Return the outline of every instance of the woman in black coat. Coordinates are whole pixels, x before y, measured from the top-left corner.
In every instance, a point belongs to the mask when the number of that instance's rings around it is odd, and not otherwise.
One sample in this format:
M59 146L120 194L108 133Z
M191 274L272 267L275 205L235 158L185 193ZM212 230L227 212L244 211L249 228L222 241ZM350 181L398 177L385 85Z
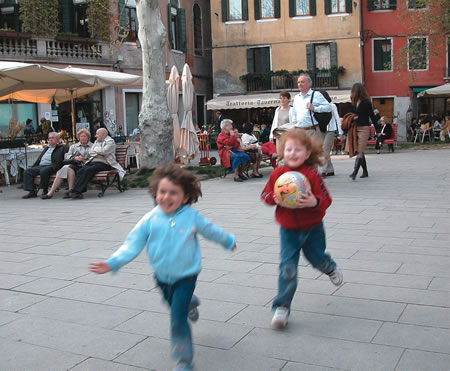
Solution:
M393 134L393 130L391 124L390 124L385 116L384 116L380 119L381 127L380 131L377 135L375 148L377 149L377 154L380 154L381 144L382 146L383 141L387 139L391 139Z
M363 174L359 177L364 178L368 177L368 172L366 160L364 154L369 136L371 123L375 124L377 121L375 116L373 110L370 98L364 86L360 83L355 83L351 90L351 95L352 111L355 115L357 138L357 156L355 161L354 170L350 176L354 181L361 166L363 169Z

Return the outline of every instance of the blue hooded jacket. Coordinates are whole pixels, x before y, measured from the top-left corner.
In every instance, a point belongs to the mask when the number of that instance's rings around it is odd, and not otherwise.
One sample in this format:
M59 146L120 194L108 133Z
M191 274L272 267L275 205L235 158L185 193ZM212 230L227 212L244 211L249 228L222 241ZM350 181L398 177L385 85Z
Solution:
M235 243L235 235L228 234L220 228L205 218L195 209L187 205L183 205L172 215L167 215L158 206L144 216L131 231L122 245L106 262L111 267L113 272L117 272L121 267L136 258L142 250L146 247L150 265L152 266L159 281L171 284L183 278L199 274L201 270L201 254L197 234L199 233L207 239L217 242L227 249L231 249Z

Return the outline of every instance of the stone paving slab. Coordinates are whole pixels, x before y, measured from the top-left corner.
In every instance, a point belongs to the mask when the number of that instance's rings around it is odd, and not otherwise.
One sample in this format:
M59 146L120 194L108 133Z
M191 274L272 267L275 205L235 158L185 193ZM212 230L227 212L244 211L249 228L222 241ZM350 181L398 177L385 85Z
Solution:
M277 288L279 249L279 230L273 219L273 209L260 203L259 196L271 169L262 169L265 178L237 184L229 177L202 182L203 198L196 206L205 216L237 236L238 248L233 254L202 238L203 270L197 282L196 294L201 297L200 320L193 327L196 366L199 371L224 371L429 370L448 370L450 362L450 231L450 205L447 201L450 175L449 149L368 154L369 178L352 181L348 178L354 161L342 156L332 156L337 176L325 180L334 200L324 221L327 233L328 250L343 270L345 283L337 289L327 277L312 268L302 255L298 270L299 284L293 301L290 323L285 332L270 329L270 307ZM95 275L88 272L88 262L106 258L117 249L135 223L154 206L146 190L107 191L103 199L90 190L82 201L62 200L62 192L45 201L38 199L22 200L23 191L13 186L0 188L0 330L0 370L78 370L171 371L175 364L170 358L168 307L163 303L144 254L114 275Z

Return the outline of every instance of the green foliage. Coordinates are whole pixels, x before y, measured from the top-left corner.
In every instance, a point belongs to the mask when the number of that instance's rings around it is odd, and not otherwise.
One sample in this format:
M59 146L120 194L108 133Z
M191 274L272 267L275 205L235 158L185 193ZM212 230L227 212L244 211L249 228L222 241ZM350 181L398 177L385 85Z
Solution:
M58 15L59 13L59 0L20 0L20 13L19 17L22 23L22 30L25 32L29 32L35 35L53 38L58 32L60 23Z
M103 40L110 40L110 31L111 15L109 7L109 0L87 0L88 7L87 10L88 25L90 34L92 38Z

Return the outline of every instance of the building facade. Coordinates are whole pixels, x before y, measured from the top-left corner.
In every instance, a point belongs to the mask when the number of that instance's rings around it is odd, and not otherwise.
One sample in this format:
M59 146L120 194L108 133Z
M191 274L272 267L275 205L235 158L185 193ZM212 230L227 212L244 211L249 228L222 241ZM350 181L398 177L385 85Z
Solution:
M296 0L283 1L277 0L223 0L211 2L212 30L212 46L214 95L240 94L276 92L282 90L296 90L298 73L309 71L313 81L313 86L318 89L335 90L350 89L353 83L362 81L362 72L360 40L360 13L357 3L349 0L340 0L336 1Z
M450 108L446 98L417 98L417 94L425 89L444 84L448 80L449 50L449 36L424 34L419 33L409 19L407 12L416 12L420 2L401 0L370 0L363 3L363 29L362 39L364 46L364 78L366 87L373 100L373 105L380 110L380 114L388 117L390 121L399 123L398 140L406 140L407 127L412 117L433 116L443 117ZM429 9L430 13L439 9Z
M107 37L94 36L88 22L93 22L88 3L84 0L59 0L57 12L60 24L57 34L53 37L46 37L23 32L23 23L20 14L21 1L17 0L0 0L0 60L42 64L62 68L71 65L75 67L118 71L142 76L142 54L138 37L139 27L136 12L136 0L116 0L93 2L107 4L99 11L108 14L107 25ZM204 102L212 96L210 9L208 0L160 0L161 17L167 31L167 42L164 46L166 79L173 65L177 66L180 75L185 62L191 67L196 94L193 108L194 122L203 123L205 117ZM142 100L142 87L132 87L126 88L110 87L84 97L77 97L75 104L75 114L77 122L88 123L93 133L95 121L102 120L112 135L130 135L138 125L138 117ZM31 117L35 123L47 112L58 112L51 117L58 118L52 123L55 129L64 129L70 132L71 122L71 108L68 102L56 106L26 102L0 102L0 136L5 136L9 119L13 116L22 122ZM180 113L183 110L180 93Z

